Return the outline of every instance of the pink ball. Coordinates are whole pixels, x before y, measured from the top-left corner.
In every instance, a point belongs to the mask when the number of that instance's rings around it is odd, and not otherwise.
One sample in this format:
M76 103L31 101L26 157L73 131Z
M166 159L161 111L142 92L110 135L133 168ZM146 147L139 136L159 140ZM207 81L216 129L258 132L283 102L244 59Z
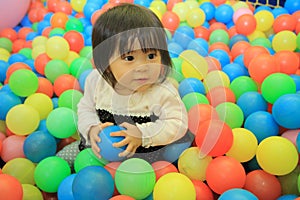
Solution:
M283 132L281 136L289 140L296 146L296 140L298 135L300 131L300 129L294 129L292 130L288 130L284 132Z
M25 156L23 150L23 145L26 138L27 137L23 136L12 135L3 140L2 146L1 157L4 162L7 162L15 158L25 158Z
M233 15L233 22L236 23L237 19L241 16L245 14L252 14L253 16L253 12L248 8L240 8L236 10Z

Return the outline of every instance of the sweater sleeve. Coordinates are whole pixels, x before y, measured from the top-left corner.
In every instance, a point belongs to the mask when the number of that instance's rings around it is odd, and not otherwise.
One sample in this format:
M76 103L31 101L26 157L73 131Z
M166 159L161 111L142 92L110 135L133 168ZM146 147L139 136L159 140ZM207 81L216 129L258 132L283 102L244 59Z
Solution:
M187 112L185 107L176 89L170 84L164 84L163 87L159 87L157 91L153 93L151 99L154 102L150 108L151 112L155 114L159 118L154 122L140 124L136 124L142 133L142 146L146 147L162 145L166 145L174 142L182 137L186 134L187 130Z
M77 111L78 117L78 129L81 135L85 140L85 141L89 143L88 134L89 129L90 130L91 126L96 125L100 123L100 121L95 109L95 99L94 95L97 88L98 81L99 79L99 75L97 71L93 70L87 77L85 82L84 93L83 97L80 100L77 106L78 106L78 113Z

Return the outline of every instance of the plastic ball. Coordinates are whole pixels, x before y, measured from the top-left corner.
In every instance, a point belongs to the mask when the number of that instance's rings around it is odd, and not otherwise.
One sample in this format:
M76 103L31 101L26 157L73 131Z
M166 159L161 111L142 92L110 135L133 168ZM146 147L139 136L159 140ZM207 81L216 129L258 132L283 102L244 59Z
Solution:
M74 90L70 89L63 92L60 96L58 100L58 103L59 107L65 107L70 108L76 112L77 112L77 105L82 97L83 97L83 95L80 91L76 90Z
M233 143L233 136L232 129L224 122L220 120L216 119L211 119L213 120L207 120L200 124L199 128L196 134L195 140L196 144L200 149L201 152L201 156L207 156L205 155L214 156L219 156L225 154L231 147ZM207 135L213 136L208 138L207 138Z
M265 139L259 144L257 149L256 156L258 163L263 170L271 174L282 176L280 175L285 175L293 171L296 167L298 163L298 152L295 146L288 139L278 136L272 136Z
M13 72L9 79L9 85L11 89L15 94L19 96L24 97L28 96L34 93L35 93L38 88L38 77L30 70L24 69L20 69L14 72Z
M240 96L246 92L253 91L257 91L258 89L257 83L254 80L247 76L240 76L232 81L229 86L231 90L232 90L235 95L236 99L239 99Z
M46 52L49 57L53 59L64 59L68 54L70 50L70 47L67 41L62 37L56 36L52 36L54 37L49 38L46 43Z
M192 182L189 178L182 174L173 172L174 173L169 173L163 176L157 181L153 190L153 198L156 199L168 199L179 200L184 199L189 200L196 199L196 192L194 186Z
M118 155L126 149L126 146L124 146L120 148L113 147L112 144L118 142L122 141L124 138L125 137L117 136L110 136L111 132L115 132L125 130L123 127L117 126L111 126L104 128L99 134L101 141L98 143L97 144L101 150L100 151L100 155L105 159L109 161L120 161L124 159Z
M177 167L173 164L167 161L163 161L163 160L161 161L157 161L152 163L151 166L153 167L156 177L156 181L161 177L166 174L169 173L174 172L178 172L178 171Z
M190 147L193 141L194 137L193 136L189 136L188 135L189 139L187 142L181 143L175 143L168 145L164 148L163 156L163 160L165 160L172 163L178 160L179 157L184 150ZM192 135L189 132L186 134Z
M38 200L43 200L43 196L41 191L35 186L30 184L22 184L23 194L23 200L29 200L33 199Z
M115 195L117 196L113 196L113 197L109 199L112 200L133 200L135 199L131 197L126 195Z
M296 41L297 37L295 33L291 31L287 30L283 30L285 31L280 31L280 32L274 35L272 42L272 46L276 53L277 52L284 50L294 51L295 50L297 45L296 46Z
M73 76L69 74L64 74L56 78L55 82L54 80L54 86L53 84L55 94L59 97L63 92L69 89L74 89L79 90L80 88L78 80Z
M247 190L239 188L232 188L234 189L230 189L221 194L219 198L221 200L238 200L242 199L247 200L258 200L258 199L254 194Z
M22 184L30 184L34 185L35 184L34 177L33 178L35 168L35 164L29 160L25 158L16 158L9 161L3 166L2 171L5 175L6 174L10 175L18 179L18 181Z
M33 132L38 127L40 119L39 112L32 106L24 104L19 104L10 109L7 114L6 119L6 124L9 129L13 132L18 135L27 135Z
M79 57L77 58L76 58L71 62L70 67L70 71L73 76L77 78L79 78L81 74L82 73L86 70L95 68L93 66L93 65L89 59L83 57Z
M186 95L182 98L182 100L185 106L187 111L188 111L194 106L198 104L209 104L209 102L205 95L204 95L200 93L192 92L194 93L190 93Z
M196 190L196 199L199 198L204 198L204 197L208 200L213 200L214 198L213 199L213 194L211 190L204 182L197 180L192 180L192 184L193 183Z
M290 31L294 31L296 27L297 22L295 18L292 15L288 14L283 14L275 18L273 26L274 33L280 33L278 32L286 30Z
M279 67L279 72L291 75L291 74L295 74L297 71L299 63L299 58L295 52L291 51L279 51L274 54L275 61Z
M193 27L197 27L202 25L205 22L206 18L205 14L203 10L199 8L195 8L191 9L188 13L186 17L186 20L189 26Z
M256 30L257 23L255 17L251 14L245 14L241 16L237 19L237 20L235 24L236 29L237 33L245 35L249 35L254 32L255 28Z
M1 158L4 162L7 162L15 158L25 158L25 156L23 150L23 145L26 137L22 136L13 135L4 139L2 143Z
M63 179L58 188L57 195L58 199L66 200L69 199L74 199L74 198L72 190L72 186L75 178L77 174L72 174L68 176L64 179Z
M71 31L75 31L79 33L81 33L85 30L84 29L82 22L79 19L75 18L69 18L65 25L65 29L67 32ZM63 37L66 39L68 38Z
M257 111L267 111L268 104L267 103L265 99L263 98L262 94L255 91L250 91L242 94L238 99L236 103L242 110L245 118L246 118L251 114Z
M41 131L36 131L32 133L25 139L23 147L24 153L27 159L31 160L32 162L37 163L47 157L54 156L56 152L57 148L57 146L56 141L54 137L48 133Z
M218 86L209 90L206 95L207 99L208 99L211 106L215 107L221 103L228 102L230 102L235 103L236 101L235 95L234 94L229 87L222 86Z
M75 10L77 12L82 12L85 5L87 1L88 0L71 0L70 3L74 11Z
M246 179L246 174L244 169L240 162L239 162L235 159L231 157L225 156L220 156L215 158L208 164L206 172L206 180L208 185L215 193L220 194L230 189L237 188L241 188L244 186Z
M212 31L209 38L209 43L212 44L216 43L217 42L221 42L227 45L229 44L229 36L227 32L225 30L221 29L217 29L217 30Z
M45 94L41 93L35 93L29 96L28 96L24 102L25 105L29 105L35 108L39 113L40 119L45 119L48 115L53 109L53 104L51 98L49 97Z
M0 110L0 120L5 120L6 118L6 116L10 109L17 105L21 104L21 99L16 95L10 92L0 92L0 105L1 103Z
M199 54L204 57L208 55L209 48L209 44L208 43L205 39L201 38L196 38L189 43L187 48L191 50L193 50L197 52Z
M256 12L254 16L257 22L257 24L256 29L260 31L266 31L270 29L273 25L274 20L274 16L273 16L272 12L266 10L262 10L258 12Z
M265 78L261 86L261 91L262 95L266 101L272 104L281 96L287 94L291 94L296 92L296 85L293 79L288 75L281 73L273 73ZM277 83L282 83L280 84Z
M202 93L200 94L205 94L205 89L203 84L199 79L195 78L187 78L183 80L179 83L179 85L178 90L181 97L183 97L188 94L193 92Z
M68 15L66 13L62 12L55 12L52 16L50 20L51 26L53 28L64 28L66 23L68 19Z
M194 38L195 40L195 34L193 28L186 25L182 26L179 26L175 31L173 35L173 39L176 43L180 44L183 48L186 48L190 41L191 42Z
M216 110L218 114L220 120L224 121L230 128L237 128L241 127L244 121L244 116L242 111L240 107L234 103L230 102L223 102L225 103L221 103L216 106Z
M71 174L71 170L67 162L61 158L56 156L52 156L44 159L38 163L34 172L34 179L36 183L37 187L46 192L52 193L57 192L59 186L62 181Z
M56 59L52 59L54 60L50 60L45 66L44 73L47 79L51 81L51 83L54 83L56 79L57 78L62 75L65 74L69 74L69 67L66 62Z
M221 22L225 24L229 23L232 19L234 12L233 7L227 4L223 4L219 6L218 6L215 11L215 17L216 21Z
M122 162L117 169L115 176L115 181L116 187L120 194L127 195L132 197L136 199L143 199L150 195L154 187L156 179L154 170L150 164L146 161L142 159L136 158L131 158Z
M56 108L50 112L46 120L46 125L48 129L48 130L54 137L59 138L67 138L71 136L76 132L77 128L77 114L72 109L64 107L58 107L60 108Z
M211 156L199 157L201 153L198 147L191 147L183 151L178 160L178 169L180 173L185 175L192 180L198 180L205 181L206 179L206 170L209 163L211 162L212 158Z
M5 199L22 199L23 195L23 191L21 183L14 177L10 175L6 174L0 174L0 185L1 189L0 194L1 197L5 197Z
M180 54L180 58L182 58L183 59L181 69L183 74L185 78L191 78L189 77L197 78L200 80L201 80L205 77L206 77L208 70L208 66L206 60L194 50L185 50Z
M74 162L74 168L76 173L77 173L81 170L88 166L103 166L108 163L107 162L107 161L103 159L100 159L96 157L91 149L92 148L88 148L79 152L79 153L76 157L75 161Z
M246 190L253 193L256 196L260 199L277 199L282 193L281 186L279 181L276 176L272 175L268 173L263 170L255 170L250 172L249 172L246 177L246 182L244 188Z
M231 63L226 65L222 68L222 71L226 73L228 76L230 80L231 83L235 78L236 78L240 76L246 76L248 75L248 71L245 67L240 65L240 64L235 63Z
M172 12L176 13L178 16L180 20L180 21L184 21L186 20L186 16L189 10L188 5L183 2L179 2L175 4L174 5L172 9Z
M236 23L240 16L247 14L253 15L253 12L247 7L244 7L236 9L234 13L233 14L232 19L234 23Z
M46 95L50 98L52 98L53 94L53 86L51 82L46 78L42 77L38 77L38 85L39 85L37 90L36 93L42 93Z
M215 87L221 86L228 87L230 84L230 80L226 73L222 71L216 70L209 72L203 81L205 87L207 91L209 91Z
M45 74L44 72L46 65L51 59L46 53L42 53L40 54L35 58L34 63L35 69L39 74L43 75Z
M274 102L272 109L272 114L275 120L279 125L289 129L295 129L300 128L300 122L298 117L296 117L299 113L299 106L300 98L299 94L295 93L297 94L287 94L280 97Z

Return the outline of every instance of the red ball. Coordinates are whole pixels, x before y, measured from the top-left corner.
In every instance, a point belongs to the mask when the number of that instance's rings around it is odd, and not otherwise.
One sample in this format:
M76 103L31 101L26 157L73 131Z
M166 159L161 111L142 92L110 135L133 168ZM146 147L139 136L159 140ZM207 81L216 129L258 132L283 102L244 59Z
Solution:
M208 164L206 172L206 180L208 185L215 193L220 194L230 189L237 188L241 188L245 185L246 179L246 174L242 164L235 159L231 157L225 156L220 156L215 158Z
M194 185L196 192L196 200L214 200L214 197L212 192L210 188L203 182L199 180L192 180L192 182Z
M58 97L65 91L71 89L80 90L80 86L78 80L73 76L69 74L64 74L60 76L54 81L54 92Z
M164 27L170 31L173 32L176 30L180 23L180 20L179 16L175 13L171 11L168 11L164 13L161 20Z
M207 120L203 122L200 124L196 134L195 140L196 144L200 149L200 150L203 155L216 156L220 156L225 154L231 147L233 143L233 136L232 129L223 121L216 119L210 119L212 120Z
M177 170L176 166L169 162L165 161L157 161L151 164L153 168L156 175L156 181L162 176L168 173L174 172L178 172L178 168Z
M51 81L50 81L46 78L42 77L38 77L38 88L36 92L37 93L41 93L45 94L51 98L52 98L54 90Z
M282 190L281 189L281 185L279 181L276 176L270 174L262 170L255 170L250 172L249 172L246 177L246 181L244 186L244 190L245 189L251 192L256 196L259 198L257 199L271 200L279 198L281 195Z
M282 73L289 74L287 75L295 74L297 71L299 67L299 59L298 55L294 52L290 51L279 51L274 54L275 62L278 66L279 64L279 71Z
M1 190L0 191L0 195L1 199L6 199L17 200L22 199L23 195L23 191L22 184L14 177L10 175L6 174L0 174L0 186Z
M67 32L66 32L63 37L66 39L69 44L70 48L71 51L75 51L75 52L79 53L82 48L84 47L84 38L82 34L77 31L72 30Z
M284 30L294 31L296 27L297 22L296 18L289 14L282 14L275 18L273 25L274 34Z
M235 24L236 30L238 34L249 35L255 31L256 27L256 20L254 16L255 15L247 14L243 14L245 15L241 15L237 20Z

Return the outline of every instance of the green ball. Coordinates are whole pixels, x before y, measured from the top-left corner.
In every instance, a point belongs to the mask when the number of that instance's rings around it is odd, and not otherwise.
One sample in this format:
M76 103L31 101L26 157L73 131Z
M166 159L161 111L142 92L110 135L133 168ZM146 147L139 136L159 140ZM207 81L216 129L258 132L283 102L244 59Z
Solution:
M82 169L88 166L100 166L104 167L109 162L102 158L101 159L97 158L95 154L93 152L91 148L87 148L83 150L79 152L79 153L76 157L75 161L74 162L74 168L76 173L77 173Z
M9 86L12 91L12 92L21 97L26 97L34 93L35 93L39 86L38 82L38 78L36 74L30 70L26 69L19 69L12 73L9 79Z
M75 18L70 18L66 23L65 27L66 31L74 30L79 32L83 32L84 28L84 27L81 21L78 19L74 17Z
M142 159L138 158L130 158L130 159L123 161L119 166L116 171L115 176L115 181L116 187L121 195L126 195L130 196L136 199L144 199L151 194L155 184L156 180L156 176L154 170L150 164L146 161Z
M52 59L54 60L51 60L46 64L44 72L47 79L54 83L55 79L64 74L68 74L70 73L69 68L67 64L67 63L62 60L56 59Z
M28 59L32 59L32 49L30 48L22 48L18 53L23 55Z
M272 48L272 45L270 40L269 39L260 37L261 38L257 38L250 42L251 46L262 46L268 48Z
M77 115L72 109L64 107L58 107L50 112L46 120L46 126L50 134L57 138L67 138L73 135L77 130L77 122L78 118Z
M59 157L55 156L51 156L44 159L38 163L34 172L34 178L37 186L42 190L46 192L52 193L57 192L58 188L60 184L65 178L71 174L71 170L70 167L67 162L63 159Z
M13 44L11 40L7 38L3 37L1 37L0 40L0 48L4 48L5 49L9 52L11 53L12 51L12 46Z
M70 66L70 71L73 76L77 78L79 78L82 73L86 70L91 69L93 69L93 66L90 60L91 59L88 59L84 57L78 57L80 58L75 58L72 62Z
M82 48L79 53L80 57L84 57L90 59L93 57L92 53L93 51L92 46L86 46Z
M230 39L228 34L225 30L221 29L217 29L215 30L210 34L209 41L210 44L213 44L217 42L221 42L227 45L229 44Z
M49 38L53 36L59 35L62 36L67 32L63 29L61 28L56 27L58 28L53 28L49 33Z
M72 89L68 89L70 90L67 90L62 93L61 94L58 99L58 106L61 107L66 107L71 109L77 112L77 105L82 97L83 97L83 95L80 91Z
M182 100L188 112L194 105L201 104L209 104L209 102L206 96L200 93L195 92L191 92L193 93L190 93L186 95L182 98Z
M242 110L237 104L230 102L225 102L216 106L216 110L220 119L224 121L230 128L240 128L242 125L244 121L244 115Z
M230 88L235 95L236 99L237 99L243 94L246 92L253 91L258 91L258 87L255 81L251 78L247 76L240 76L236 78L230 83Z
M261 87L261 91L262 95L266 101L272 104L281 96L285 94L292 94L296 92L296 85L293 79L293 78L286 74L282 73L275 73L266 77L263 81Z
M171 61L172 61L173 67L170 72L169 77L173 78L174 79L178 82L181 82L184 78L183 74L182 73L181 67L182 63L182 59L180 58L172 58Z

